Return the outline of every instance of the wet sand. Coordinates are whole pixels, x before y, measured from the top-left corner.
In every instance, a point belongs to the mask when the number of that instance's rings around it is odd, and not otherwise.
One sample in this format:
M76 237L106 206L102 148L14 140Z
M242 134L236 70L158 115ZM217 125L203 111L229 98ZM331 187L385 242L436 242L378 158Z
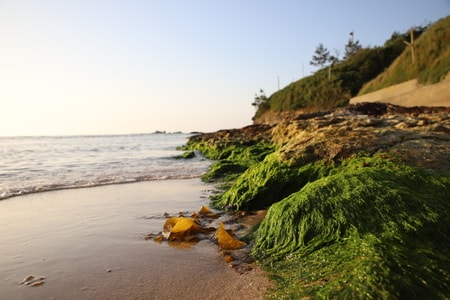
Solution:
M201 205L208 205L206 197L208 187L197 179L187 180L170 180L106 186L86 189L67 190L28 195L0 201L0 299L209 299L262 299L269 283L261 270L256 269L241 275L226 264L214 243L205 239L192 247L184 249L174 248L165 243L144 240L145 234L161 232L165 219L164 212L174 215L181 211L197 211ZM34 287L19 283L29 275L45 277L44 284Z

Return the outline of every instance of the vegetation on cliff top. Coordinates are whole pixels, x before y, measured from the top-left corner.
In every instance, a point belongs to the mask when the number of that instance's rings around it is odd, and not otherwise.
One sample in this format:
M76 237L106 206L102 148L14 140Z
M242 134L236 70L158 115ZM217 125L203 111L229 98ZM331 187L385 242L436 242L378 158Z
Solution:
M395 32L383 46L362 48L340 61L333 60L331 64L309 76L292 83L268 97L264 97L264 101L258 101L257 110L253 118L255 122L267 111L279 112L306 109L311 111L334 108L346 105L351 98L357 95L373 91L412 79L417 78L422 84L439 82L450 71L450 47L448 43L450 39L450 16L437 22L431 27L415 27L414 30L416 63L412 65L410 49L405 43L410 41L410 33L406 32L402 34Z
M411 48L407 47L385 72L382 73L373 80L364 85L358 95L364 94L413 79L417 78L419 83L424 84L430 84L439 82L447 75L450 70L450 16L440 20L428 28L414 43L414 63L412 63L412 57Z

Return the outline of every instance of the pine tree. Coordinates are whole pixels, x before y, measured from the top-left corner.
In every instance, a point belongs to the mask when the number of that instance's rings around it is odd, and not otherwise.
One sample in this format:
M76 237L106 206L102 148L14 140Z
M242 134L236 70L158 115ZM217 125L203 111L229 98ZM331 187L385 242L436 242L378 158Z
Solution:
M350 34L350 37L346 45L345 46L345 54L344 59L346 59L352 56L359 51L362 47L357 39L355 42L354 38L354 34L352 31Z
M260 94L255 94L254 101L252 104L254 106L258 109L259 106L262 106L267 104L268 100L267 95L266 97L265 93L263 89L260 89Z
M322 68L323 68L330 58L330 54L328 49L324 47L325 46L321 43L317 46L311 61L310 62L311 65L315 66L319 66Z

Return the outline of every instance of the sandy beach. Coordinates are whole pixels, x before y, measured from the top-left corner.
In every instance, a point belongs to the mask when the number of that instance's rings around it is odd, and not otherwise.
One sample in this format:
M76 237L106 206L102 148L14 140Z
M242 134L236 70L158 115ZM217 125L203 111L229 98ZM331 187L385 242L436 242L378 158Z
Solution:
M197 211L201 205L208 205L207 195L209 187L197 179L155 181L33 194L0 201L0 299L200 299L261 299L268 286L268 281L261 270L256 269L241 275L226 264L214 243L206 239L192 247L184 249L175 248L166 244L143 239L146 234L160 232L165 220L164 213L176 215L181 211ZM42 285L34 286L19 284L28 275L45 278Z

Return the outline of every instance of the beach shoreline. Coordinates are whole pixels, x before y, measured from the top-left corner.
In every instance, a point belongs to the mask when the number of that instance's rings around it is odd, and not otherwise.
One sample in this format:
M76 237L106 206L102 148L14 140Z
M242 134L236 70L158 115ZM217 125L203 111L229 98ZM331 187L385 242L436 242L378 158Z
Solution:
M0 208L2 235L0 243L0 265L2 277L0 284L0 298L13 299L170 299L182 297L186 299L236 299L240 298L262 299L270 283L261 269L257 268L240 275L225 262L215 243L207 239L185 249L174 248L166 244L144 239L145 234L161 232L165 219L165 213L173 215L183 212L196 211L202 205L208 205L207 195L209 187L198 179L153 181L31 194L0 201ZM45 278L41 286L31 286L19 283L29 275Z

